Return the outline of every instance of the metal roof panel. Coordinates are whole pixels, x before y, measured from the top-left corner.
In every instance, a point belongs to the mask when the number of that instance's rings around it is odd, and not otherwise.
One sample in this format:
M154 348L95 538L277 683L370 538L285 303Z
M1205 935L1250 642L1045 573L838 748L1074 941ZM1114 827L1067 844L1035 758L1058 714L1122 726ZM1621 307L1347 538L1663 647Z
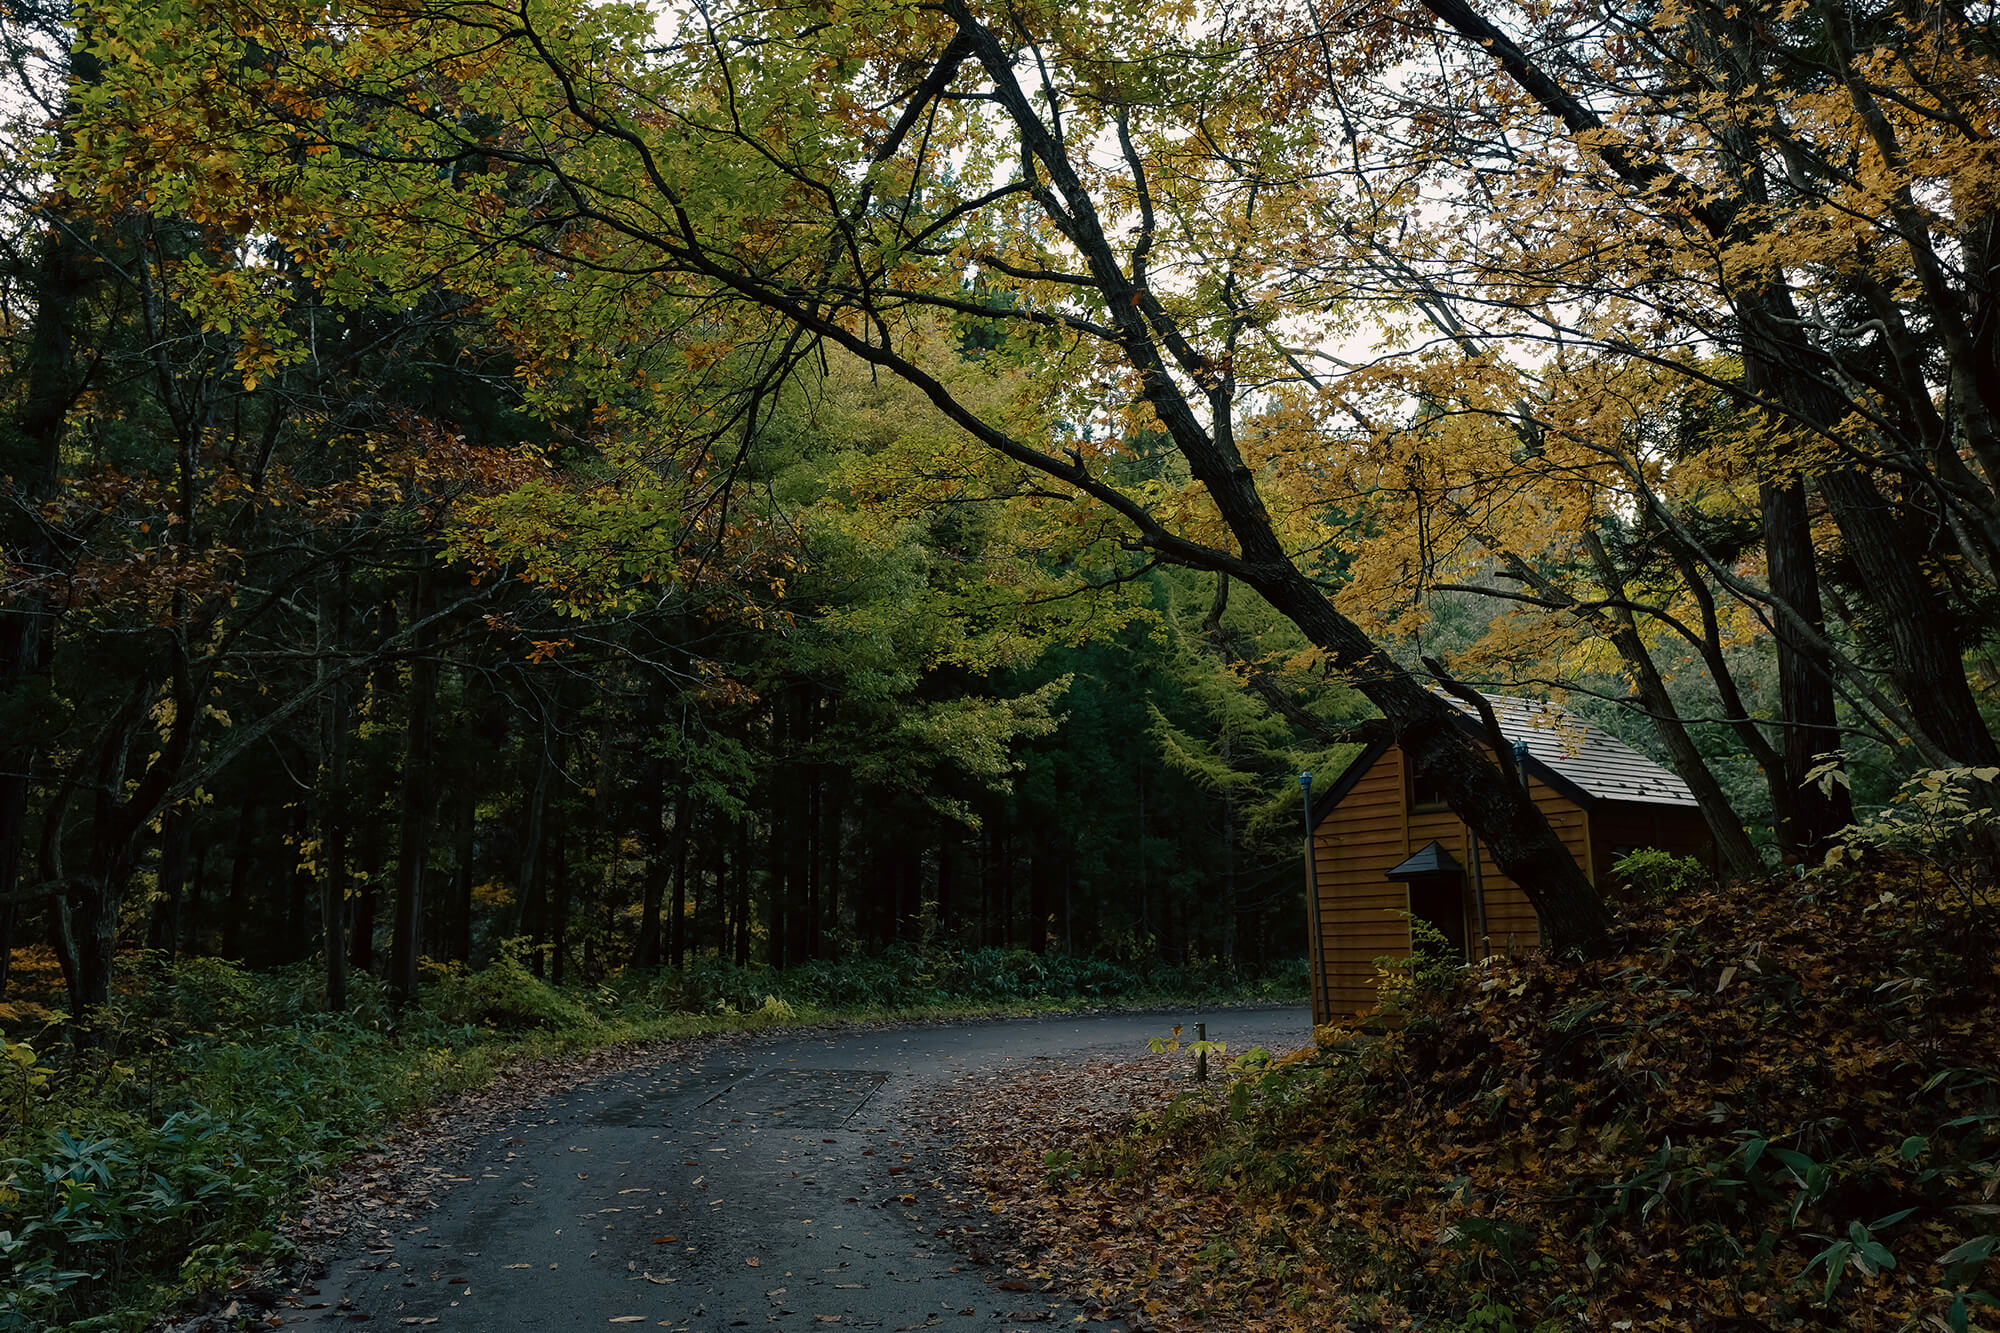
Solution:
M1698 802L1680 777L1559 706L1542 701L1487 695L1505 740L1525 742L1531 759L1597 800L1692 807ZM1478 726L1477 714L1469 706L1455 699L1451 701Z

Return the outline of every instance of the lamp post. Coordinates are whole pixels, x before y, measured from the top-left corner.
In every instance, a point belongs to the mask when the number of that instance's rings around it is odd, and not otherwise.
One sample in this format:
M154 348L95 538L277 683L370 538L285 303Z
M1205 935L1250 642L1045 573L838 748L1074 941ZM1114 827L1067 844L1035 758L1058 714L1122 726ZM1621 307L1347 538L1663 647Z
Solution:
M1311 971L1310 990L1314 1025L1318 1024L1324 1011L1324 970L1321 962L1320 917L1317 901L1315 856L1311 793L1313 774L1307 770L1297 775L1302 798L1308 921L1308 954Z

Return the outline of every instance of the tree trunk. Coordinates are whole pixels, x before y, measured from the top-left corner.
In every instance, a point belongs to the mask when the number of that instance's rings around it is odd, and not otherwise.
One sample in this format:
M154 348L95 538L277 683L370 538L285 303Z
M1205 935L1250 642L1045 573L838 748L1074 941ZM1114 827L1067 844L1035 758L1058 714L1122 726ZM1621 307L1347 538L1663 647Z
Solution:
M672 867L671 965L674 969L683 969L686 959L688 929L687 878L690 840L694 816L694 811L688 784L684 779L675 801Z
M416 1000L420 984L422 905L432 797L431 767L431 727L439 670L431 654L435 643L435 628L426 628L417 633L410 675L389 978L390 993L399 1006ZM419 573L412 582L410 620L417 623L424 616L428 577Z
M787 898L789 891L789 868L782 854L776 850L775 828L771 856L772 863L767 878L766 928L767 932L767 964L774 969L781 969L787 966Z
M1792 860L1811 856L1853 820L1843 788L1826 791L1805 777L1821 755L1840 749L1841 735L1837 722L1830 664L1798 641L1780 625L1776 636L1782 752L1787 799L1777 834L1781 846ZM1802 485L1795 480L1785 485L1765 484L1760 492L1767 565L1772 593L1792 606L1816 631L1825 626Z
M805 959L816 959L822 956L822 885L824 825L824 782L817 763L808 772L803 863L805 890L800 944Z
M998 820L987 820L982 841L982 887L986 910L987 945L1006 949L1011 944L1012 920L1011 846Z
M530 788L525 815L518 890L520 907L518 932L528 938L532 951L530 965L536 977L543 974L544 964L541 946L545 936L545 819L550 787L555 769L555 741L551 719L544 715L538 747L532 755L535 775Z
M1144 398L1234 539L1235 553L1197 544L1156 525L1134 501L1080 464L1036 451L970 411L920 369L845 329L819 325L822 332L871 364L890 365L984 443L1120 508L1154 554L1176 563L1230 573L1249 584L1329 658L1329 665L1380 709L1422 777L1436 785L1454 810L1490 846L1503 872L1519 885L1535 908L1547 946L1557 954L1595 953L1607 946L1611 917L1602 899L1537 807L1484 760L1457 725L1456 710L1419 685L1333 604L1287 553L1251 467L1237 446L1229 375L1205 385L1198 405L1187 397L1168 364L1171 356L1186 360L1158 330L1172 321L1156 296L1126 268L1067 146L1017 80L1015 51L983 23L964 0L943 0L942 7L993 85L993 102L1015 123L1024 153L1047 173L1037 199L1076 249L1106 307L1119 353L1138 376Z
M77 349L86 340L78 324L99 271L83 240L89 229L78 217L33 223L34 270L26 298L33 308L25 323L26 341L16 373L21 376L14 430L0 435L0 472L15 495L0 510L0 566L23 575L55 573L58 553L41 518L42 505L57 492L69 416L87 380ZM31 584L33 591L16 591L0 602L0 706L17 719L53 715L41 706L52 661L56 609L46 592ZM42 739L23 728L0 741L0 999L6 994L17 905L7 900L19 890L34 775L39 766ZM94 58L78 55L72 71L80 81L94 80L99 72ZM14 229L17 235L32 234L25 218Z
M935 924L947 938L951 938L950 924L954 907L953 898L953 862L954 844L948 836L940 841L937 854L937 873L935 907Z
M368 810L354 811L353 792L349 793L350 819L358 825L361 876L353 904L350 943L350 963L353 970L372 973L376 964L375 947L377 918L388 853L387 819L382 808L389 781L387 773L368 772L362 780L370 799ZM384 656L372 670L371 688L365 694L367 719L386 731L393 727L392 702L401 690L394 659ZM400 617L394 591L386 592L374 610L378 642L386 641L398 633Z
M751 823L749 814L745 813L739 816L736 822L736 844L733 870L736 907L735 912L735 934L733 956L737 967L749 967L751 952L751 924L752 906L750 888L750 857Z
M85 872L54 898L55 936L69 988L72 1040L81 1047L96 1044L98 1016L109 1001L116 951L120 909L127 883L136 866L144 823L126 803L126 779L134 738L151 693L142 686L128 691L120 708L101 729L88 783L92 796L91 836ZM61 879L63 802L47 813L42 855L49 878Z
M454 960L469 967L472 955L477 848L477 788L470 774L461 774L455 821L455 836L453 860L454 881L450 915L450 941L448 954Z
M1218 794L1220 808L1220 843L1224 861L1222 881L1222 907L1221 914L1222 944L1219 954L1226 959L1234 959L1236 945L1238 890L1236 873L1234 796L1231 790L1225 789ZM1229 723L1224 720L1218 744L1219 755L1225 767L1233 770L1232 760L1233 736ZM1219 611L1211 611L1211 620L1219 627ZM1218 589L1217 600L1218 605L1225 594Z
M567 856L567 829L559 824L553 832L553 881L551 885L551 909L552 981L559 986L566 977L568 959L568 928L570 912L571 880Z
M366 819L361 825L359 878L353 901L349 946L349 963L353 971L372 972L375 961L374 948L378 894L384 866L385 840L375 819Z
M188 857L190 866L182 937L184 950L193 957L204 953L203 939L205 922L204 913L208 866L207 845L202 839L192 837Z
M240 811L228 885L221 948L222 957L234 961L242 960L242 928L247 907L246 890L253 859L253 838L255 802L246 799Z
M650 749L642 777L643 845L646 852L639 931L635 951L636 966L647 970L658 968L662 954L661 915L667 875L666 790L666 757L661 751L664 716L656 695L649 700L645 713L644 742ZM676 810L685 800L685 763L682 764L683 781L675 803Z
M1934 743L1959 765L2000 765L2000 749L1982 716L1966 675L1962 647L1952 629L1952 619L1936 585L1923 571L1894 512L1873 481L1858 470L1840 469L1817 478L1817 485L1845 539L1846 552L1868 595L1887 651L1888 666L1913 717Z
M172 961L178 952L181 933L182 900L188 878L193 826L192 813L184 808L174 808L162 818L157 893L148 930L148 946Z
M923 853L913 835L906 835L897 848L899 890L894 907L895 915L890 928L894 939L921 939L926 927L924 892L925 869Z
M1507 782L1462 726L1460 710L1417 683L1330 605L1316 586L1287 564L1285 575L1251 582L1275 609L1299 626L1309 640L1329 654L1334 670L1382 711L1394 740L1403 748L1417 779L1441 793L1452 810L1480 837L1503 874L1518 885L1536 911L1544 945L1559 956L1597 953L1607 944L1612 917L1606 903L1520 785Z
M726 831L716 819L711 819L709 828L711 860L707 890L703 900L709 905L705 914L713 924L713 931L709 935L718 961L729 956L730 938L729 904L730 900L728 840Z
M315 874L306 857L312 826L309 796L302 796L287 809L286 845L291 869L287 910L287 942L281 956L285 962L301 961L312 957L314 926L322 916L317 899Z
M1787 829L1793 822L1793 792L1786 775L1785 759L1764 735L1744 702L1724 652L1714 597L1693 553L1671 536L1667 540L1670 555L1702 614L1702 632L1697 646L1715 686L1725 719L1758 766L1771 800L1774 830Z
M319 671L332 677L326 683L322 753L325 757L325 769L316 797L320 847L320 903L323 978L327 1009L336 1013L347 1008L347 976L346 901L348 885L348 758L351 738L346 675L338 670L335 659L344 655L348 645L350 579L347 565L342 561L330 591L322 599L320 609L321 646Z
M839 768L825 764L821 769L817 873L819 900L816 918L818 937L815 948L817 956L838 960L837 942L841 931L841 898L840 887L844 808L847 785Z
M1039 955L1045 952L1047 945L1047 930L1049 911L1049 882L1051 871L1051 857L1046 844L1040 837L1031 837L1029 855L1029 922L1027 946L1032 953Z
M789 961L790 906L794 883L795 841L798 837L799 811L795 808L796 766L790 761L795 734L791 721L793 691L788 690L773 701L770 730L774 772L770 778L771 804L766 852L770 869L767 882L767 963L774 968L784 968Z
M74 1035L80 1046L95 1045L93 1036L109 998L117 943L118 906L131 868L112 857L95 857L91 870L55 901L60 924L59 935L70 964L63 970L70 983L69 1001Z
M1689 736L1629 607L1624 581L1600 538L1586 531L1582 539L1605 587L1621 604L1610 607L1610 636L1633 674L1635 691L1668 753L1672 767L1694 795L1713 837L1725 872L1733 878L1749 882L1762 874L1763 866L1741 820Z

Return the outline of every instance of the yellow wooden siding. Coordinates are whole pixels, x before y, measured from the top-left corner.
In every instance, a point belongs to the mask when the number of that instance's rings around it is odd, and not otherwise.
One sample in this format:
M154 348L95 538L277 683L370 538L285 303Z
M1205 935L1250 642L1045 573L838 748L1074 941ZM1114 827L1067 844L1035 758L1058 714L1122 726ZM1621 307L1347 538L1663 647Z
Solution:
M1407 886L1384 878L1386 872L1434 839L1469 870L1470 842L1465 824L1449 811L1411 811L1406 808L1405 758L1399 747L1391 746L1373 764L1314 833L1314 865L1319 935L1316 1021L1371 1010L1376 1002L1376 958L1408 952ZM1539 933L1534 912L1525 895L1502 873L1482 845L1479 882L1485 902L1485 944L1494 953L1538 947ZM1536 779L1530 792L1569 851L1590 874L1589 822L1584 810ZM1479 952L1477 907L1468 910L1468 933ZM1466 889L1471 903L1474 884L1468 873Z

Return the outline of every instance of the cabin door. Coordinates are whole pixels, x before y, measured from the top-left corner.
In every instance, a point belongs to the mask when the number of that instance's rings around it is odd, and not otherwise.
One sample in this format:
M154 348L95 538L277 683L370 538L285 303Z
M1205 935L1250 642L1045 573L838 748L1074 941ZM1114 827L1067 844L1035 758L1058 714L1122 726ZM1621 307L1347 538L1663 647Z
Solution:
M1446 937L1456 957L1469 960L1467 920L1467 899L1463 874L1453 872L1412 876L1407 882L1411 915L1434 926Z

